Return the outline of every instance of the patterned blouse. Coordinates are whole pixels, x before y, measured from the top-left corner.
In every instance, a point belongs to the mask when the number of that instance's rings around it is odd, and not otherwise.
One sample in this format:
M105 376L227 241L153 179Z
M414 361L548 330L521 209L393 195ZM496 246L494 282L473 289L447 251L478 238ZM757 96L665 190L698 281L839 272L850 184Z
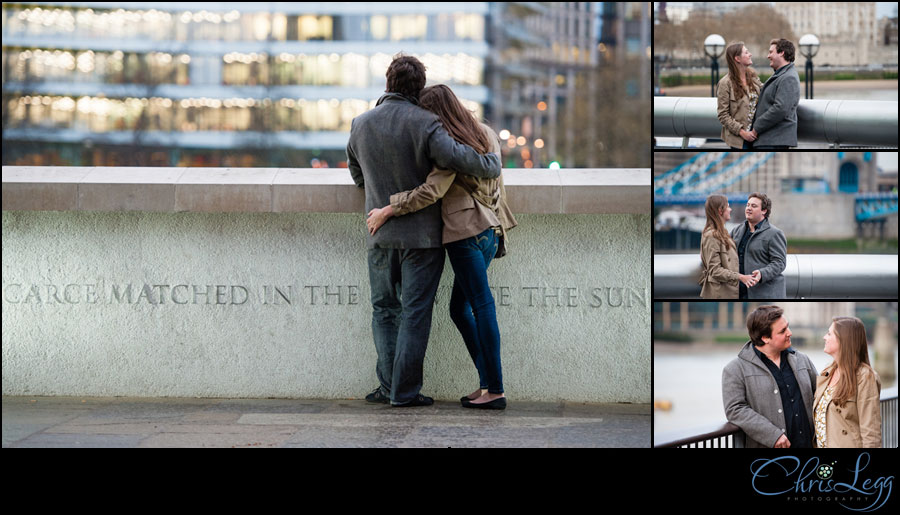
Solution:
M747 122L745 130L750 131L752 130L752 124L754 117L758 101L758 92L753 88L749 88L749 108Z
M834 388L832 385L826 389L815 409L815 434L817 447L822 448L826 448L826 416L827 408L832 399Z

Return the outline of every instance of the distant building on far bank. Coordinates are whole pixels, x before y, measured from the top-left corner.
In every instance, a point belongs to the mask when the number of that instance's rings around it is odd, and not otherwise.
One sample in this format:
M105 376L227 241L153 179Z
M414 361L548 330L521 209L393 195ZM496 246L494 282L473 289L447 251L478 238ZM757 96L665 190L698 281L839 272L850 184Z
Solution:
M889 63L882 61L885 57L883 32L877 19L876 2L776 2L774 6L776 11L783 15L789 22L797 37L807 34L814 34L819 39L821 46L813 61L818 66L865 66ZM893 64L897 63L896 38L893 45ZM805 58L798 54L796 62L805 63Z

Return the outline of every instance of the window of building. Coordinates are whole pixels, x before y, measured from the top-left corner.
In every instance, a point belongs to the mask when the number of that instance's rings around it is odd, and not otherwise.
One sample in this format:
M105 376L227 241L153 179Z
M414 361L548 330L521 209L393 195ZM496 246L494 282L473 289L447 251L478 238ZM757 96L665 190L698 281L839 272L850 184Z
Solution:
M387 16L381 15L375 15L371 17L370 27L372 38L376 40L386 40L388 36L388 30L389 22Z
M391 18L391 41L422 40L426 39L428 24L428 17L424 15L393 15Z

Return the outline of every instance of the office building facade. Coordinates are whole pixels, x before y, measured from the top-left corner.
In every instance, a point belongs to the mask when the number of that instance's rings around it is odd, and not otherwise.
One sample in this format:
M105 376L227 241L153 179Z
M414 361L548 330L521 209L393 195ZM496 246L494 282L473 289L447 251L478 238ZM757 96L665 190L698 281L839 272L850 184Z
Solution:
M585 109L593 109L598 85L578 78L578 72L603 66L618 54L643 56L649 45L649 3L564 2L560 3L300 3L250 4L168 3L44 2L37 4L3 4L3 164L38 165L73 165L345 167L345 149L352 119L373 106L384 90L385 72L393 56L401 52L419 57L426 64L429 84L447 83L474 114L487 120L504 138L505 166L542 168L555 161L567 166L590 166L588 158L575 158L579 146L572 135L583 131L571 122L576 100L590 92ZM646 81L639 71L627 79L632 97L641 97Z

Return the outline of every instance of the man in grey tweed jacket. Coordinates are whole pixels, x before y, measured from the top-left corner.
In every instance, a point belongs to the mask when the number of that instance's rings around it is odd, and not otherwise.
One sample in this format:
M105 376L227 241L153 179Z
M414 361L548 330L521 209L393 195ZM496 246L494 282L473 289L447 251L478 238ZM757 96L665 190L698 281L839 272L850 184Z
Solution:
M786 295L786 285L783 273L787 263L786 253L787 247L785 234L781 230L769 222L772 206L771 200L763 193L754 192L749 198L745 209L746 221L732 230L731 236L735 243L739 258L739 273L749 275L753 275L758 282L754 287L746 288L742 282L739 286L739 299L784 299Z
M751 340L744 345L736 358L724 368L722 378L722 395L727 420L742 429L746 436L745 446L749 448L811 448L814 440L814 421L812 409L817 372L809 357L791 348L791 331L783 310L777 306L767 305L758 308L748 316L747 325Z
M790 41L783 39L775 39L770 42L768 59L775 73L766 81L760 93L752 125L752 133L758 137L753 143L753 150L776 149L785 149L798 145L797 131L798 125L797 110L800 98L800 85L799 76L794 66L795 51L794 46Z
M439 202L421 210L401 217L393 217L373 235L367 233L368 263L373 311L372 322L373 337L378 357L376 368L379 387L365 398L370 402L390 403L394 406L419 406L432 404L433 400L420 394L423 380L423 363L431 326L433 303L445 261L442 239L441 207ZM434 166L485 178L497 178L501 173L500 156L492 153L482 155L473 149L454 140L443 127L436 115L417 106L418 97L425 84L425 67L414 56L396 56L387 72L387 92L378 101L376 107L353 120L347 151L350 173L356 185L365 189L365 212L390 204L390 195L415 188L424 182Z

